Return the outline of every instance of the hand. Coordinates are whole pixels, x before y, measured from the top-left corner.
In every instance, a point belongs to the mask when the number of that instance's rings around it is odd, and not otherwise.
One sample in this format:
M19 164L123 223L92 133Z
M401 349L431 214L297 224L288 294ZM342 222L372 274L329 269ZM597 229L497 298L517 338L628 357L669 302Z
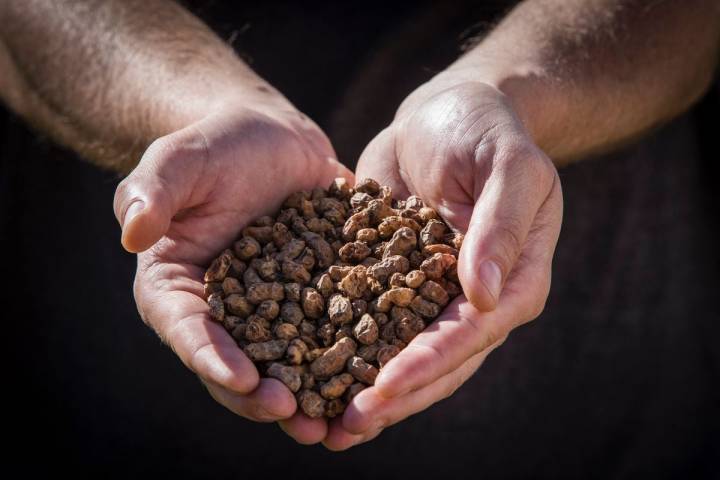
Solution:
M454 300L439 318L417 337L381 371L374 386L357 395L342 417L331 422L325 445L332 449L343 449L375 437L384 428L426 408L451 394L472 375L492 349L501 344L512 329L537 317L543 309L550 287L551 263L561 224L562 200L559 178L551 161L534 143L505 96L491 85L474 82L464 82L449 86L430 82L415 92L403 103L394 121L373 140L362 154L356 173L358 179L369 177L391 186L398 196L417 195L438 212L453 228L466 234L459 258L458 274L465 293Z
M115 214L122 227L122 243L128 251L139 252L134 291L140 316L176 353L187 367L197 374L217 401L239 415L257 421L271 421L292 416L296 410L295 398L283 384L274 379L260 379L256 368L222 326L210 320L203 296L203 276L208 264L222 249L227 248L249 222L264 214L273 213L288 195L299 190L328 185L337 176L352 178L352 174L337 162L331 145L320 129L283 99L251 101L246 98L241 102L229 101L222 110L213 113L181 130L158 139L148 149L135 169L117 188L114 205Z

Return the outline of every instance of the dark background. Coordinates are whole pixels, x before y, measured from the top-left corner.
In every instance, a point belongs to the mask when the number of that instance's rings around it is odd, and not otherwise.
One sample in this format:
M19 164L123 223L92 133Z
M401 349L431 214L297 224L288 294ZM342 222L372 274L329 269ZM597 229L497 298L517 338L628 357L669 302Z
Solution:
M8 465L47 475L65 472L127 478L155 474L216 478L264 475L324 478L382 478L391 475L505 478L717 477L720 448L720 315L716 304L720 288L718 160L712 149L717 138L720 89L716 86L693 110L621 151L561 170L566 213L554 265L554 282L546 310L538 320L519 329L454 396L388 430L371 443L341 453L297 445L275 425L257 424L239 418L212 401L199 382L139 319L132 297L135 258L122 250L111 204L118 176L95 168L37 135L11 114L0 110L0 242L6 257L4 352L6 372L6 438L12 442ZM357 10L328 4L281 4L233 9L224 2L190 2L223 38L231 39L256 69L326 130L343 159L352 164L366 142L388 122L403 96L458 55L458 45L507 9L506 2L486 2L473 10L420 3L391 9L372 2Z

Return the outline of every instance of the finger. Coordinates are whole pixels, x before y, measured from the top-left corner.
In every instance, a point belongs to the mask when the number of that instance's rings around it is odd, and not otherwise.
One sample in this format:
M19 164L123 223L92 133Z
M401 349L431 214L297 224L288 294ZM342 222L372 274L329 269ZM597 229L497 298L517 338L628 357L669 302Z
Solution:
M247 394L238 394L211 382L202 380L211 396L219 403L238 415L251 420L261 422L272 422L291 417L296 412L296 401L291 392L279 380L263 378L259 383L258 388Z
M398 396L429 384L459 367L467 359L493 345L501 343L513 328L537 317L543 309L550 287L551 262L559 231L561 208L557 195L553 195L538 213L538 225L553 224L549 227L541 226L531 228L525 248L506 284L497 308L490 312L480 312L463 296L458 297L450 303L437 320L433 322L381 370L374 384L380 394L388 398Z
M476 180L475 185L482 185L481 191L476 194L475 205L458 260L458 276L468 299L479 311L490 311L496 307L503 287L523 249L537 213L552 191L557 175L550 161L538 150L534 148L518 151L498 145L500 152L495 154L501 159L496 162L490 177Z
M326 437L322 442L325 447L332 451L342 451L364 442L370 441L378 436L382 431L382 429L377 429L357 435L349 433L342 425L342 417L336 417L329 422L328 433Z
M122 228L122 246L130 252L138 252L146 250L158 241L167 231L174 215L182 208L188 205L194 184L188 176L193 170L193 163L201 161L208 153L203 139L196 129L188 128L159 139L152 143L142 157L138 165L117 187L114 200L114 209L115 215Z
M382 185L388 186L392 188L394 198L400 198L407 197L410 193L409 187L401 177L399 172L395 149L395 135L393 127L388 127L381 132L369 143L360 156L356 170L356 178L359 180L371 178L377 181Z
M156 331L162 340L172 348L186 366L207 381L220 385L236 393L246 394L257 388L259 377L256 368L221 325L209 319L207 303L202 299L202 284L193 278L199 277L199 267L157 263L150 266L139 268L135 286L135 296L142 319ZM145 258L141 255L141 265Z
M278 422L281 429L299 443L306 445L316 444L320 442L326 437L328 429L327 421L323 418L310 418L302 412L298 410L292 417Z
M401 421L410 416L426 409L435 403L450 396L463 384L467 381L491 352L492 348L473 356L458 369L440 378L431 384L402 396L388 399L382 396L376 388L369 388L362 391L354 398L344 413L342 419L342 426L347 433L353 435L359 435L385 428Z

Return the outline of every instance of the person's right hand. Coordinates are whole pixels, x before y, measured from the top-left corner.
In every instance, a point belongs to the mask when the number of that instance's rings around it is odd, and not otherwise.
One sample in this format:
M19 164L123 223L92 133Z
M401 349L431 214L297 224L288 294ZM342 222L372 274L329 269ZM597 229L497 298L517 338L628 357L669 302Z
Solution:
M296 402L290 391L276 379L260 379L255 367L221 325L210 320L203 294L203 275L210 261L237 238L242 228L255 218L276 211L289 193L318 186L327 187L338 175L352 179L352 174L339 163L327 138L315 124L297 111L283 98L267 98L256 101L229 102L219 110L178 131L158 139L148 148L138 165L117 188L114 204L115 214L122 227L122 244L128 251L139 252L134 294L141 317L180 358L187 367L197 374L217 401L239 415L257 421L272 421L290 417L296 412ZM322 438L302 438L302 424L311 420L300 418L298 441L314 442ZM325 422L314 422L312 432L324 436Z

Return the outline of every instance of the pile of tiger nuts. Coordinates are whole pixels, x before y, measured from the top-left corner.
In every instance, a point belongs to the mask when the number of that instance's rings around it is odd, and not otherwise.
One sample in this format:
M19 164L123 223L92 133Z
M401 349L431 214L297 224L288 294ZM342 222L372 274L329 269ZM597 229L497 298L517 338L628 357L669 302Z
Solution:
M205 292L211 318L222 324L264 376L279 379L295 394L300 408L310 417L336 417L359 391L373 384L378 372L436 317L451 299L462 293L457 276L456 262L464 235L451 231L433 210L414 195L405 200L393 200L391 190L371 179L363 180L352 189L345 179L336 179L329 188L295 193L286 200L276 217L264 216L243 230L240 239L213 261L205 275Z

